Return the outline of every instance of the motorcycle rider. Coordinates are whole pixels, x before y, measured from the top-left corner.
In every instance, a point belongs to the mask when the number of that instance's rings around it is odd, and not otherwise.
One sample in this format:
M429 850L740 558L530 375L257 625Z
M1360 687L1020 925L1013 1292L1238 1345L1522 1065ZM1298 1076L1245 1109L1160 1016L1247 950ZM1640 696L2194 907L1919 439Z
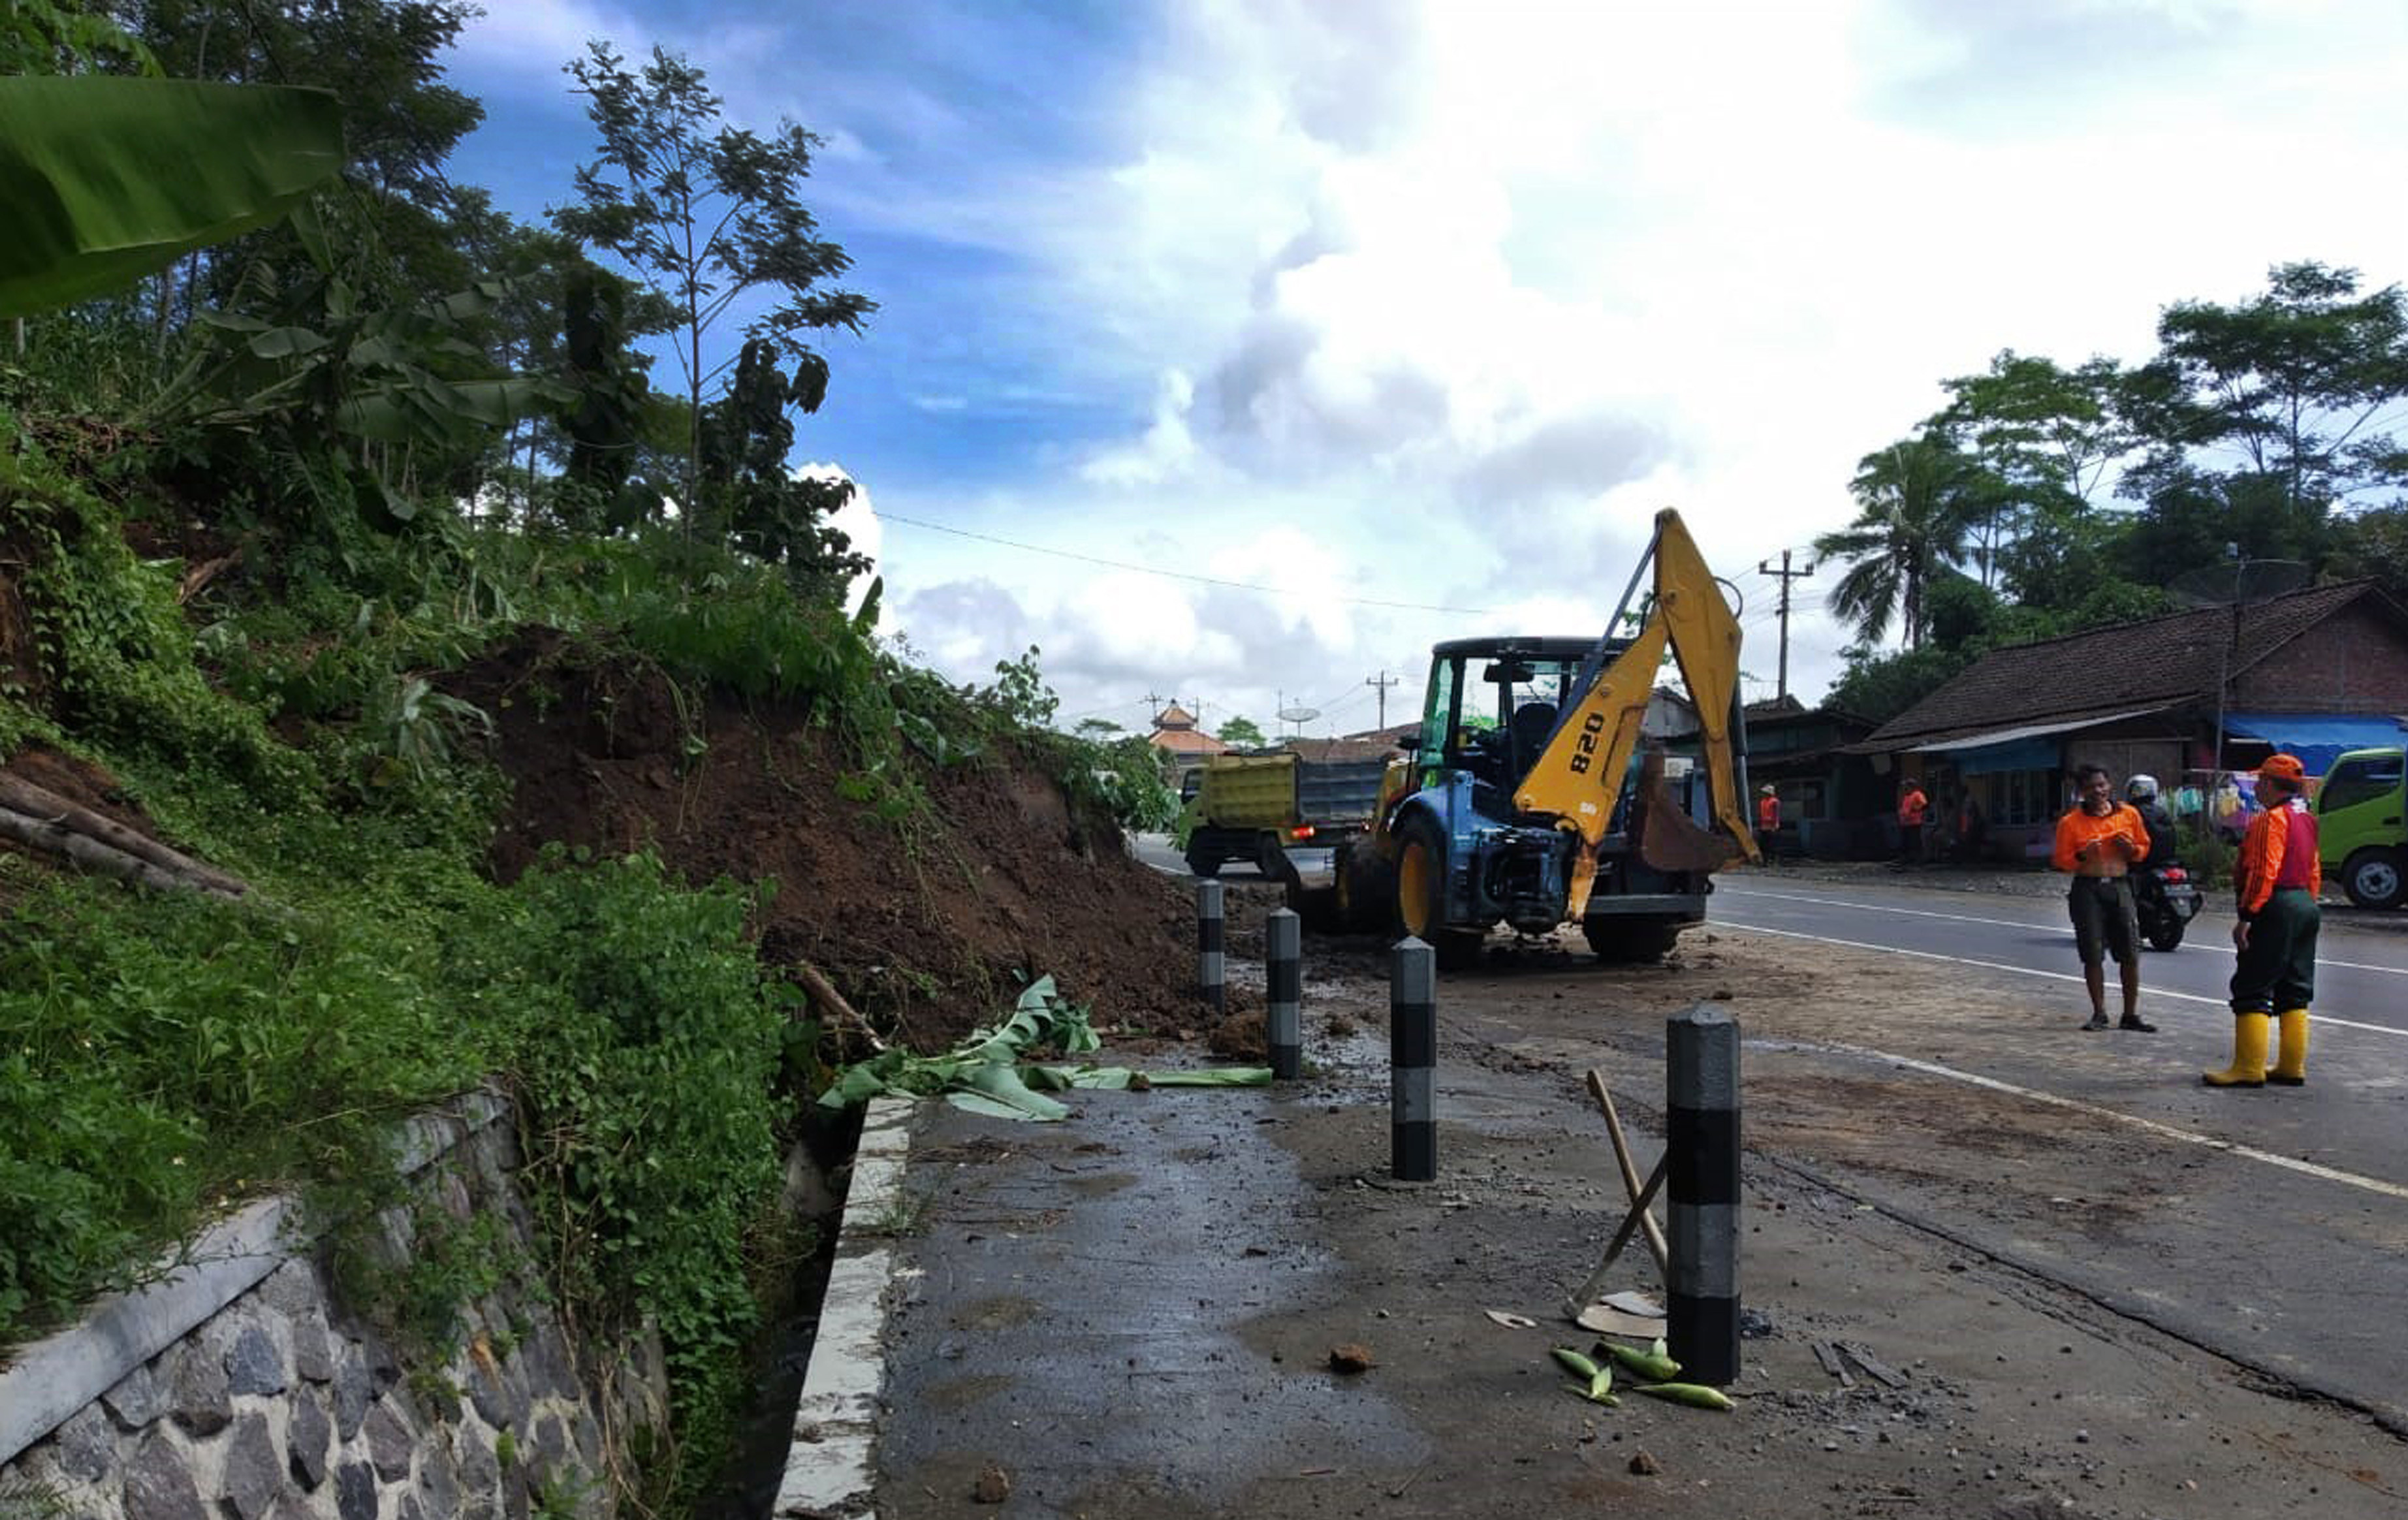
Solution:
M2128 780L2126 787L2127 801L2141 814L2147 832L2149 846L2147 860L2153 868L2177 863L2178 855L2174 821L2160 799L2158 783L2154 777L2145 773L2136 773Z

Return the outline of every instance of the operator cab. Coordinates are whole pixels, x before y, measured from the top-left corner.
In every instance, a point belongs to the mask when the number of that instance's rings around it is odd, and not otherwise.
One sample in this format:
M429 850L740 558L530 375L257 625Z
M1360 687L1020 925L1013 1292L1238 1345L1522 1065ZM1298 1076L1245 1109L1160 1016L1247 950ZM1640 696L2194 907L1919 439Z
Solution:
M1460 768L1474 777L1475 807L1493 817L1511 818L1512 794L1536 763L1560 722L1584 664L1598 647L1595 638L1522 637L1458 639L1439 644L1434 650L1422 733L1414 749L1427 785L1441 770ZM1609 643L1603 659L1611 659L1622 646Z

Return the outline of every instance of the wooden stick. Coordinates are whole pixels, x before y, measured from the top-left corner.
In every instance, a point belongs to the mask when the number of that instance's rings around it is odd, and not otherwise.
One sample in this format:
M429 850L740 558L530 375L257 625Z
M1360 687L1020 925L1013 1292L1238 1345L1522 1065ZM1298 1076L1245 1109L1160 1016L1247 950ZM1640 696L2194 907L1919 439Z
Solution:
M1568 1314L1576 1320L1579 1312L1594 1297L1604 1282L1609 1269L1630 1240L1656 1194L1667 1179L1669 1170L1669 1152L1658 1162L1607 1248L1598 1265L1567 1306Z
M155 839L23 779L0 770L0 805L44 824L59 825L92 838L120 853L141 859L171 874L190 878L192 883L228 896L241 896L250 890L241 880L190 857Z
M1600 1071L1592 1068L1586 1074L1586 1085L1601 1109L1626 1185L1627 1196L1636 1197L1641 1186L1641 1182L1612 1100ZM1647 1242L1667 1285L1670 1280L1669 1244L1656 1219L1649 1212L1641 1222Z

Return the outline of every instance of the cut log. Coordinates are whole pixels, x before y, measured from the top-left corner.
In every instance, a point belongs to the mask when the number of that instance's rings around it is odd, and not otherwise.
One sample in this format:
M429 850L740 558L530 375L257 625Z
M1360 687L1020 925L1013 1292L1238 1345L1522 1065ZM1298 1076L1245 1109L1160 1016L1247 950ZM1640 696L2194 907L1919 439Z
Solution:
M250 886L239 879L186 855L151 838L23 779L0 770L0 806L32 820L62 826L122 853L146 862L173 876L188 879L184 883L231 897L248 894Z
M197 890L230 900L239 900L241 896L185 873L170 870L54 822L30 817L7 808L0 808L0 836L31 848L64 857L82 869L136 882L160 890Z

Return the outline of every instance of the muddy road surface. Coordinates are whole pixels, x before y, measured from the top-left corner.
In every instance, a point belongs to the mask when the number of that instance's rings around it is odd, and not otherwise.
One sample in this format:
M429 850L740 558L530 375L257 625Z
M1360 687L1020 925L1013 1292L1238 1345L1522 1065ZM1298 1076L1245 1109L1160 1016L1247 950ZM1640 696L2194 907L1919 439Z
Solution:
M1479 970L1440 979L1440 1182L1405 1187L1388 1182L1385 953L1377 942L1307 938L1308 1081L1282 1090L1083 1094L1068 1124L1024 1127L924 1107L889 1358L879 1507L889 1515L996 1513L972 1498L982 1477L1007 1480L1006 1513L1039 1515L1546 1515L1598 1510L1687 1515L2194 1516L2408 1514L2408 1359L2396 1327L2408 1293L2408 1176L2399 1156L2354 1140L2331 1159L2300 1140L2381 1122L2408 1137L2408 1082L2363 1052L2315 1066L2306 1089L2209 1094L2196 1071L2225 1060L2225 1027L2200 1016L2142 1038L2079 1035L2080 989L2022 974L1716 925L1658 968L1603 968L1567 944L1495 942ZM1547 1348L1586 1342L1559 1309L1621 1217L1626 1194L1584 1074L1604 1073L1644 1169L1660 1150L1665 1017L1702 1000L1729 1009L1745 1035L1742 1292L1749 1314L1737 1412L1718 1415L1633 1397L1604 1410L1566 1395ZM1233 882L1233 980L1259 973L1259 942L1245 931L1277 897ZM1660 1292L1652 1260L1634 1250L1613 1267L1609 1287ZM1835 1341L1858 1345L1898 1381L1825 1360ZM1332 1371L1331 1348L1352 1342L1372 1355L1368 1372Z

